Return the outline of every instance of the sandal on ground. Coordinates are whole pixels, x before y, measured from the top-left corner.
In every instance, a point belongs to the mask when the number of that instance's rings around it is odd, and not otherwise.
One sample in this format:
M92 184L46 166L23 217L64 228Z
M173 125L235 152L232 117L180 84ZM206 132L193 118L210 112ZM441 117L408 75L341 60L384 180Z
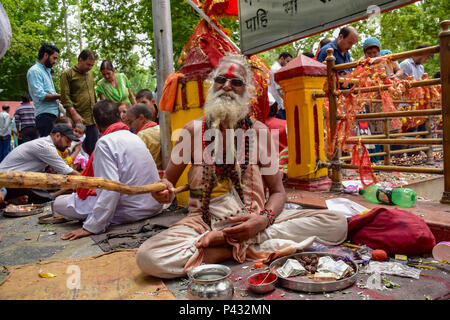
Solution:
M69 220L65 218L60 215L56 214L49 214L39 217L38 222L40 224L57 224L66 222L71 220Z

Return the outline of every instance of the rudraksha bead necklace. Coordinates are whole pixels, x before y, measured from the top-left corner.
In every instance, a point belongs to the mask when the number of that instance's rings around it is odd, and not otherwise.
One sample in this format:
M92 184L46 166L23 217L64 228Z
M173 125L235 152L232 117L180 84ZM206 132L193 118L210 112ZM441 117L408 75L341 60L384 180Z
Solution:
M209 207L212 191L217 182L226 179L230 179L231 182L243 203L244 203L244 195L241 183L241 178L243 177L249 163L249 150L251 135L245 140L245 131L252 127L252 121L248 115L245 118L239 121L236 129L242 129L242 136L244 141L244 154L240 153L241 157L237 157L239 153L235 152L234 164L226 164L226 153L223 147L220 155L215 154L215 158L216 160L218 155L222 157L222 164L215 163L209 156L208 152L205 152L208 158L209 165L215 169L211 171L208 168L208 164L203 161L203 165L202 180L203 184L202 197L202 205L201 210L203 219L207 225L211 226L211 215L209 211ZM204 135L206 128L211 126L211 123L205 118L202 124L202 140L203 150L205 151L206 147L206 143ZM239 161L240 167L240 175L236 170L236 158L244 159L244 161ZM237 147L237 140L235 140L233 144L232 144L236 151Z

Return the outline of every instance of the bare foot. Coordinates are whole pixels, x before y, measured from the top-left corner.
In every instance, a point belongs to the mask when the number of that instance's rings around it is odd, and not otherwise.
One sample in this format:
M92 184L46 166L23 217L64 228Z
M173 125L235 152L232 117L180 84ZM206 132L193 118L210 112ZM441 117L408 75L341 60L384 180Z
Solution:
M214 230L205 234L196 244L197 248L204 247L204 248L211 247L223 247L227 245L227 242L226 242L222 232L220 231Z

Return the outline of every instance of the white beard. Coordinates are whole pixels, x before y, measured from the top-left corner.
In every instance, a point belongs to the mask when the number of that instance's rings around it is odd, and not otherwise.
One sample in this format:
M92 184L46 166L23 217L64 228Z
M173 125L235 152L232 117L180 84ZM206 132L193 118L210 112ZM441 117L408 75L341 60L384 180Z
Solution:
M214 125L212 126L218 129L219 123L224 129L231 128L235 128L236 124L248 114L250 109L249 106L249 100L246 93L242 96L241 96L232 91L226 91L222 89L215 92L213 92L211 87L208 93L204 106L204 112L207 117L211 119Z

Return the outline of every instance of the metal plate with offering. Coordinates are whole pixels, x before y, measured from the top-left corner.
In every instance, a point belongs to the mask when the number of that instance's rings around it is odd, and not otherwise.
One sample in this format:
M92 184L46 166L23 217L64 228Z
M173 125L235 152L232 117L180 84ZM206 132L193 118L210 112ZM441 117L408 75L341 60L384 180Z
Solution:
M270 265L270 269L274 271L278 276L280 286L296 291L311 292L327 292L345 289L355 283L358 271L358 266L349 256L323 252L304 252L280 258L274 261ZM297 274L293 271L290 276L285 271L298 264L291 262L287 262L291 260L297 261L307 272Z
M279 275L286 278L294 276L303 275L307 273L306 270L298 260L294 259L287 259L283 266L280 267L276 270L278 274Z
M44 208L43 205L39 204L31 204L19 205L9 204L7 207L2 210L4 216L13 217L21 217L33 215L40 213L42 213Z

